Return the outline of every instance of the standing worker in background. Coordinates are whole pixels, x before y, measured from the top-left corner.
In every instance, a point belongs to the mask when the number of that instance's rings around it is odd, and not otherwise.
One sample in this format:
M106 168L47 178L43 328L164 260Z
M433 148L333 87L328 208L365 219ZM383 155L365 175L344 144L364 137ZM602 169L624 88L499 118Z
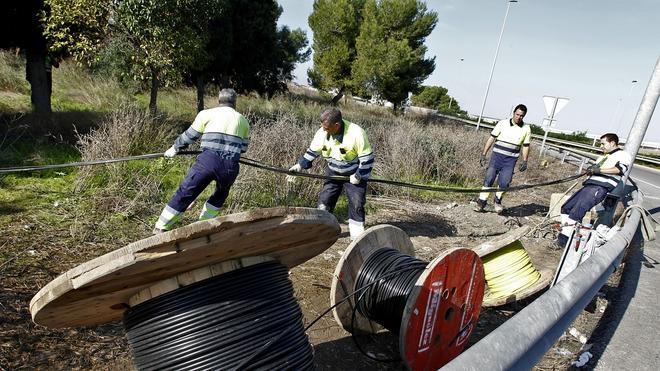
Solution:
M527 106L520 104L515 107L512 119L500 120L493 129L490 136L485 145L480 158L480 166L485 166L489 149L493 146L492 155L486 173L484 184L484 188L492 187L497 177L498 188L502 190L495 193L494 208L497 213L501 213L504 209L502 205L502 198L512 179L514 168L522 150L522 160L518 167L521 172L525 171L527 167L531 134L531 129L529 125L524 123L523 119L527 112ZM475 211L482 212L486 205L490 192L480 192Z
M219 93L219 107L200 111L191 126L175 140L174 145L164 153L165 157L172 158L177 152L191 144L201 137L201 145L202 151L190 169L174 195L163 210L154 228L154 234L170 230L190 205L209 184L214 179L216 183L216 189L205 204L198 220L206 220L217 216L221 207L227 198L229 191L239 173L239 161L241 154L246 151L249 141L249 124L245 117L235 110L237 95L233 89L222 89Z
M292 166L289 170L299 172L312 166L312 162L320 155L325 159L327 164L325 171L325 176L349 176L348 181L332 180L326 180L324 184L318 199L318 209L333 212L342 189L345 189L349 204L348 217L349 230L351 239L358 237L364 230L367 181L371 173L375 158L365 132L360 126L343 119L340 110L333 108L328 108L321 115L321 126L317 131L309 147L296 165ZM287 180L291 182L295 180L295 176L287 176Z
M583 218L590 209L604 200L608 193L612 191L619 183L632 164L631 156L618 148L619 137L613 133L608 133L600 136L600 146L604 154L598 157L593 165L586 169L589 176L583 183L583 187L570 197L561 207L561 231L556 242L558 246L564 247L568 241L576 224L581 223Z

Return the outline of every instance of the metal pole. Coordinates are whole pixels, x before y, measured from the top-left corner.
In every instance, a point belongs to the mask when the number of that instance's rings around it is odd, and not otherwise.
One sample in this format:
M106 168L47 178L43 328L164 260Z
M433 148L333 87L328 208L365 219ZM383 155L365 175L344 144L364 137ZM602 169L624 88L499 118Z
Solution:
M637 83L637 80L632 80L628 95L625 101L621 100L620 101L622 107L621 111L621 115L618 120L618 123L616 132L619 132L621 128L621 122L622 122L625 111L626 104L630 99L631 94L635 83Z
M625 151L630 155L632 159L636 158L660 95L660 56L657 61L653 72L635 118L631 129L626 140ZM628 170L623 179L625 185L633 165Z
M557 107L558 99L559 98L555 97L549 120L548 126L551 126L553 121L556 108ZM539 155L541 158L546 141L548 133L548 127L544 127L545 132Z
M491 68L490 74L487 85L482 104L481 110L475 130L479 129L485 107L490 86L494 71L497 59L502 38L507 18L511 4L517 2L517 0L509 0L506 11L504 19L502 24L501 31L499 37L495 54Z

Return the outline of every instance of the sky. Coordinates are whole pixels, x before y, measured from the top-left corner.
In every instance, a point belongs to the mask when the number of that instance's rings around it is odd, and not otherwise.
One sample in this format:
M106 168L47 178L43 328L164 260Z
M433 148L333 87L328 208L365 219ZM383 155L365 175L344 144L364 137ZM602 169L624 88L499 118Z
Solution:
M525 121L540 124L547 115L542 96L569 98L567 105L554 116L556 130L585 131L596 136L606 132L616 132L622 139L627 137L660 53L660 0L654 0L520 0L510 6L500 47L484 110L483 117L500 118L510 117L512 108L520 102L529 107ZM509 2L505 0L426 0L427 8L438 13L438 24L426 40L427 58L435 57L436 68L423 84L445 86L465 110L476 117L480 114L501 30ZM311 47L313 36L307 20L312 11L313 0L277 0L284 10L278 24L305 30ZM657 106L645 136L644 142L660 142L660 110ZM296 66L294 82L307 84L307 71L312 65L311 57L308 62Z

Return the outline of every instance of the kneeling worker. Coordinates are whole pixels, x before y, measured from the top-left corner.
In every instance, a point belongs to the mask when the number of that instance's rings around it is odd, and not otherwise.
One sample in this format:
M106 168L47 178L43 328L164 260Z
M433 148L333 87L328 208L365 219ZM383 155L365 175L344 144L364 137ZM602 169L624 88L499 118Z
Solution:
M349 176L349 181L326 180L324 184L318 199L318 209L333 212L342 189L345 189L349 204L348 217L349 230L351 239L358 237L364 230L367 182L372 170L375 158L365 132L360 126L343 119L340 110L333 108L328 108L321 115L321 126L317 131L309 147L296 165L292 166L289 170L299 172L312 166L312 162L320 155L325 159L327 164L325 171L325 176ZM294 181L295 177L287 175L287 181Z
M570 197L561 207L561 232L556 242L558 246L563 247L565 246L573 231L574 226L581 221L590 209L604 200L608 193L616 187L630 167L632 162L631 156L618 148L618 136L613 133L607 133L600 137L600 147L602 148L604 155L598 157L595 163L586 170L590 175L583 183L583 187Z
M200 215L199 220L209 219L218 216L221 207L229 194L229 190L239 173L239 160L242 153L246 152L249 141L249 124L245 117L235 110L237 95L233 89L222 89L219 94L219 106L199 112L191 126L175 140L174 145L165 152L164 156L170 158L174 156L180 150L193 143L200 138L202 151L190 169L176 192L163 210L155 226L153 233L155 234L170 230L181 217L188 207L211 182L215 180L216 184L216 189L205 204Z

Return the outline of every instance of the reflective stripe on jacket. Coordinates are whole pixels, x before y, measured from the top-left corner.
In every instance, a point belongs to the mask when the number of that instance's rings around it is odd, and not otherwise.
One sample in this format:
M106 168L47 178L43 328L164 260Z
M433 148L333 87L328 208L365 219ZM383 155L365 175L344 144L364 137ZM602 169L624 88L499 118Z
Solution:
M361 127L343 119L343 128L342 132L334 135L327 134L322 128L318 129L309 147L303 156L299 159L299 163L303 169L307 169L311 167L314 160L319 156L325 158L330 169L342 175L350 175L356 172L361 179L368 179L372 170L375 158L365 132Z
M521 147L525 146L529 146L531 135L531 127L527 124L517 125L513 123L511 119L506 119L498 122L491 132L491 136L497 139L493 147L493 152L499 153L506 156L515 157L519 157Z
M599 164L601 168L610 168L615 167L619 170L619 174L593 174L586 179L583 184L588 185L586 184L598 185L604 187L609 191L613 190L617 185L621 181L622 177L629 168L632 162L631 156L627 153L617 148L611 152L602 156L599 156L596 160L596 164Z
M226 158L237 160L240 158L241 153L246 152L249 142L249 125L247 119L231 107L225 106L200 111L197 115L194 121L190 127L176 139L174 146L179 150L186 147L194 142L201 137L201 149L208 149L216 151Z

